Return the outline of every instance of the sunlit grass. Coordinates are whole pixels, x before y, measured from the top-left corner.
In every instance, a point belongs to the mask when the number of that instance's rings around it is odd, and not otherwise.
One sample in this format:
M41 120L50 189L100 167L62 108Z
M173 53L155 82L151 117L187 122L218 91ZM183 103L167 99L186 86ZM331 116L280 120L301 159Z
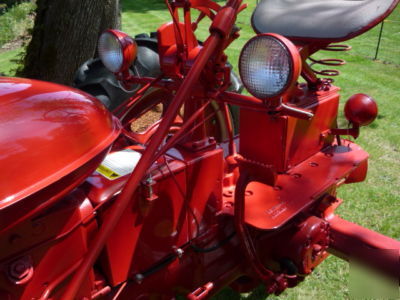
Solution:
M360 92L368 94L377 100L379 107L379 118L370 126L361 130L361 135L357 142L370 153L369 175L365 182L340 188L339 196L345 200L338 212L342 217L400 240L400 174L400 51L400 8L397 9L385 24L382 42L378 61L373 61L379 32L379 25L368 33L348 42L354 47L350 53L339 53L331 52L318 54L322 57L342 57L349 63L340 68L342 75L335 79L335 84L341 87L342 103L351 95ZM349 299L348 278L348 264L334 257L330 257L310 276L298 287L285 291L278 299ZM133 35L155 31L159 25L170 20L162 0L123 0L123 30ZM240 51L244 43L254 34L250 26L250 17L255 5L255 1L249 1L249 7L238 18L237 25L242 28L241 36L227 51L231 63L236 66ZM267 298L262 287L261 287L248 295L239 295L227 289L218 295L215 299L250 299L259 300ZM0 54L0 71L9 74L13 66L10 60L17 55L18 50ZM203 40L209 34L206 26L199 30L198 37ZM279 297L271 296L267 299L276 299ZM340 124L345 124L342 115Z
M15 68L16 70L17 66L15 63L21 53L22 49L16 49L14 50L9 51L1 53L0 54L0 74L2 74L2 73L7 76L13 76L15 73Z

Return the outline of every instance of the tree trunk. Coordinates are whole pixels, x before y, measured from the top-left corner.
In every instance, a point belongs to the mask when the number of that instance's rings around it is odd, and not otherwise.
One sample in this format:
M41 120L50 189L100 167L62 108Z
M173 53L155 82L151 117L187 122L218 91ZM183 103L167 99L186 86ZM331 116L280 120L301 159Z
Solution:
M81 64L95 55L98 38L102 31L108 28L120 28L120 17L119 0L37 0L37 12L31 41L28 46L23 68L17 75L34 79L39 79L68 85L72 83L75 72Z

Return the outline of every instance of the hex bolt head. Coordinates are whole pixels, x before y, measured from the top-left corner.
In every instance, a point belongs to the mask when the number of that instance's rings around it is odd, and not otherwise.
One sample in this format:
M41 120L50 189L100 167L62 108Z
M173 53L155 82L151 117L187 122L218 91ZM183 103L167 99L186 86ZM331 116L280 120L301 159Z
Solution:
M135 281L139 284L141 284L144 279L144 278L143 274L139 273L135 275Z
M16 284L19 284L24 283L30 280L30 279L33 275L33 267L31 262L29 258L27 257L23 257L11 263L8 267L8 276L10 280Z

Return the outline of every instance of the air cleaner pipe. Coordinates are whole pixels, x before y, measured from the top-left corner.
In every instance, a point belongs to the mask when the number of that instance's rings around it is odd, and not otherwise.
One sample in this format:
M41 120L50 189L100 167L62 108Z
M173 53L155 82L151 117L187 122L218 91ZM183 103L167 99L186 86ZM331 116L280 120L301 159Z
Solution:
M174 100L169 107L165 116L160 124L159 130L155 133L142 157L127 182L121 193L115 201L111 209L109 218L100 228L92 244L92 249L89 249L82 263L72 278L62 299L67 300L74 299L82 283L95 262L109 237L129 203L133 201L132 197L138 185L148 169L153 160L153 158L167 133L169 128L173 122L181 106L190 94L198 80L200 75L211 56L217 48L222 37L219 33L212 32L210 36L206 41L203 48L195 62L191 70L183 81L181 86L178 90ZM133 219L132 224L137 223ZM138 216L137 213L134 218Z

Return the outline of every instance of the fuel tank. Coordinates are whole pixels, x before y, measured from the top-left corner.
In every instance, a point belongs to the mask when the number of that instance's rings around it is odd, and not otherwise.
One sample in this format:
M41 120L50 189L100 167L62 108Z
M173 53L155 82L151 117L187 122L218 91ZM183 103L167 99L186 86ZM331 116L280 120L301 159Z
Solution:
M80 91L63 86L46 82L25 79L0 77L0 215L4 214L5 209L33 196L44 189L48 189L47 193L34 205L41 205L41 201L45 201L57 195L61 196L60 190L65 191L72 188L81 182L86 173L93 172L119 134L120 130L119 121L110 114L100 101ZM57 182L62 182L64 178L69 178L57 187Z

